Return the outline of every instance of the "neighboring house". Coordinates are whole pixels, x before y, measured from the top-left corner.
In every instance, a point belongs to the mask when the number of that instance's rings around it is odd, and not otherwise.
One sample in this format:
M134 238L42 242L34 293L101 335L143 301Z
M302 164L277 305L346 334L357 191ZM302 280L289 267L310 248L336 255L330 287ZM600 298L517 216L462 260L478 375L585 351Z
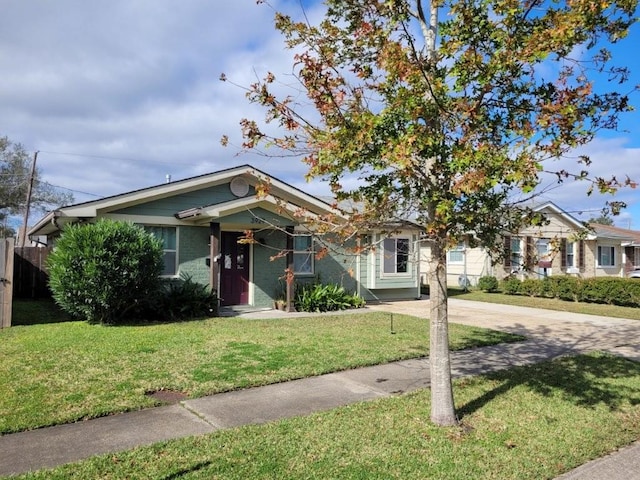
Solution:
M624 276L633 270L640 268L640 232L613 226L596 224L592 224L593 235L591 237L597 242L594 248L593 252L596 259L592 276L598 276L611 274ZM610 263L614 264L607 267Z
M623 276L635 267L640 267L640 232L596 224L586 228L584 224L551 202L547 202L533 209L544 214L548 221L546 225L526 228L519 232L506 234L500 240L506 253L501 261L495 265L485 249L478 247L470 247L470 239L466 238L447 252L447 272L449 285L475 285L480 277L487 275L495 276L500 279L510 275L515 275L519 278L541 278L545 276L566 274L582 277L611 276ZM426 281L426 273L429 269L429 246L421 248L421 260L422 282Z
M358 294L368 301L415 298L419 293L419 266L417 262L419 231L415 225L406 222L391 235L384 235L378 232L362 232L378 247L361 253L342 245L331 245L325 256L316 255L326 244L326 237L311 234L304 217L332 214L344 219L330 204L250 166L246 165L61 208L48 214L29 230L29 237L45 235L49 244L55 244L55 240L69 223L94 222L98 217L129 221L142 226L164 241L164 277L173 278L188 275L196 282L211 285L219 294L222 305L245 305L255 307L270 307L283 296L284 274L288 265L292 266L296 282L320 281L324 283L335 282ZM260 185L268 185L268 194L257 195ZM246 243L242 241L250 230L255 241Z

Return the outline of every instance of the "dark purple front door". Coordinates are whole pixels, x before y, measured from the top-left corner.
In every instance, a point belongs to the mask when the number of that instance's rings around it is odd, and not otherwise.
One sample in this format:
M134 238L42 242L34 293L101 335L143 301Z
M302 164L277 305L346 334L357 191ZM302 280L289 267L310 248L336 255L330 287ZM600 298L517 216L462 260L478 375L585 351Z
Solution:
M249 244L239 244L238 240L244 234L236 232L222 232L222 237L221 246L222 256L220 262L220 279L221 305L239 305L248 304L249 300Z

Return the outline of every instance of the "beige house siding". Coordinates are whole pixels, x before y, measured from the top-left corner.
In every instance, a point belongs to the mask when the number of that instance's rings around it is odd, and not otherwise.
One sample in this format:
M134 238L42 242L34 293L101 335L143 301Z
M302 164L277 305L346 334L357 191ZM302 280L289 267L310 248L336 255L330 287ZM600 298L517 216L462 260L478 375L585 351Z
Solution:
M447 261L447 279L450 286L460 285L465 275L472 287L482 275L491 275L501 279L513 274L521 279L530 278L541 278L545 273L545 266L547 275L572 275L585 278L594 277L621 277L640 265L640 232L628 230L613 226L593 225L593 230L585 230L582 223L553 204L549 202L536 210L545 214L548 221L547 225L526 228L516 234L505 236L503 241L510 247L512 238L519 239L519 256L526 269L507 261L492 265L486 250L479 248L466 248L463 257L456 253L456 262ZM598 247L614 247L614 266L602 266L598 264ZM429 266L430 249L425 241L421 254L421 276L425 282ZM571 257L566 254L571 248L571 244L573 249L572 266ZM543 255L542 250L547 243L547 251Z
M618 241L604 239L602 240L586 242L589 244L588 253L585 259L587 267L585 273L585 277L600 277L623 276L624 272L623 253L624 249ZM615 251L615 260L613 266L602 266L598 265L597 257L598 247L614 247Z
M448 285L463 285L465 276L470 286L476 286L478 279L483 276L492 275L493 271L490 260L485 250L480 248L470 248L466 247L462 256L462 261L449 261L449 254L447 265L447 277Z

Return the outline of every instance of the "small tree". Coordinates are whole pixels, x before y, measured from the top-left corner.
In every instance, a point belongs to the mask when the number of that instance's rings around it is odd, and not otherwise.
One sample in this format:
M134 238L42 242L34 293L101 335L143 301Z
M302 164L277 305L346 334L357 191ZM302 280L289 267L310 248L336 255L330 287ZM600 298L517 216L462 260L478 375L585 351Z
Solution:
M629 72L614 65L606 45L624 38L635 19L637 0L595 1L489 0L325 0L325 17L315 25L277 12L276 27L296 53L293 74L300 91L282 95L282 85L271 72L248 88L248 99L267 108L267 122L276 122L282 129L277 134L249 119L241 120L245 149L274 146L302 156L309 167L308 177L326 179L339 200L356 200L362 207L347 224L351 232L399 218L415 218L423 227L431 246L430 294L431 298L431 419L438 425L456 424L450 373L446 277L446 250L470 231L489 252L500 253L499 234L544 221L540 215L522 206L522 200L534 193L543 171L557 176L558 181L573 179L592 181L592 189L610 193L623 185L635 185L630 179L589 177L590 158L581 155L575 168L549 163L575 154L575 150L591 141L599 130L616 128L620 113L631 110L628 95L635 87L621 91ZM345 181L345 177L358 178L360 182ZM312 108L303 104L305 94Z
M123 319L127 312L141 303L153 292L157 290L162 269L162 242L141 228L130 223L112 221L103 219L94 224L70 225L63 232L48 259L49 283L54 299L61 308L73 316L83 318L92 323L111 324Z

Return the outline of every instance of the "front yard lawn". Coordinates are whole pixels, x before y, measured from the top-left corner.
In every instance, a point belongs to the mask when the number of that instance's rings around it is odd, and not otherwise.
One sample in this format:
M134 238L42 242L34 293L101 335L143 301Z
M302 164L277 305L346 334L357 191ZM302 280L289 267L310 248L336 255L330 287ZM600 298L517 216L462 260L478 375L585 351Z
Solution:
M525 296L521 295L508 295L500 293L488 293L477 290L465 292L458 289L449 289L449 297L459 299L509 305L529 307L583 314L597 315L618 318L640 320L640 308L612 305L592 303L565 301L558 299Z
M151 391L170 390L182 392L193 398L218 392L278 382L362 366L429 355L428 320L399 315L393 315L393 335L388 312L360 313L259 321L236 318L218 318L172 324L108 327L78 322L53 323L18 326L0 331L0 383L3 393L0 397L0 433L4 434L157 405L157 401L144 394ZM451 324L450 329L451 349L461 349L522 339L508 334Z
M427 389L399 396L361 403L317 414L260 425L222 431L212 434L161 443L124 452L96 457L81 462L18 477L31 480L103 478L116 479L144 478L235 479L429 479L433 480L502 479L536 480L555 477L593 458L599 457L640 437L640 364L616 357L595 354L556 360L453 382L457 406L463 421L458 428L438 428L429 423L430 395Z

